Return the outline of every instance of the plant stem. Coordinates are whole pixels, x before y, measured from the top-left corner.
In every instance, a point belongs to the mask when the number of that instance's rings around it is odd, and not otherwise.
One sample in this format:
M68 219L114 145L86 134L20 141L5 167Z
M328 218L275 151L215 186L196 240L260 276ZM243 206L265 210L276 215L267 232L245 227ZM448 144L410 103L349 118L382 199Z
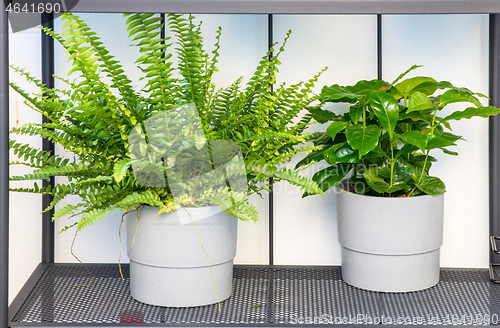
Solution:
M407 197L411 197L411 196L416 189L416 187L415 185L409 193L408 193Z
M435 129L437 126L435 123L436 116L437 114L438 106L435 106L435 109L432 122L431 123L431 136L435 135L434 134ZM428 159L430 151L431 150L427 150L426 156L424 162L423 168L418 181L417 184L419 184L421 183ZM409 198L414 191L416 187L414 187L408 195Z
M365 106L363 106L363 112L362 110L363 116L363 128L366 128L366 112L367 104L365 108Z
M423 177L423 176L425 169L429 154L430 151L428 150L425 158L423 168L420 176L418 182L418 184L420 184Z
M393 146L392 141L391 139L391 159L390 161L391 165L390 182L390 186L392 189L393 183L394 165L395 165L394 154L394 150Z

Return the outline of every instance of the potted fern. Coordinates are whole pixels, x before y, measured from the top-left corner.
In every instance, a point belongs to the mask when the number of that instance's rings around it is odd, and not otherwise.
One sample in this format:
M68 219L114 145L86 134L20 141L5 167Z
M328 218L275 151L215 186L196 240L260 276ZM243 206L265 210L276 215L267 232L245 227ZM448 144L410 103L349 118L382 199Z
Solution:
M315 173L313 177L323 191L336 187L338 231L342 257L342 277L348 283L364 289L388 292L405 292L424 289L435 285L439 279L439 252L443 239L443 218L445 185L439 178L430 175L431 164L437 160L431 153L438 151L454 156L459 155L448 148L463 138L452 133L450 122L475 117L488 117L499 113L500 109L482 105L479 98L485 96L443 81L439 82L430 77L419 76L402 79L411 71L419 66L413 66L391 83L380 80L360 81L353 86L324 86L320 96L322 103L346 103L350 105L348 112L340 116L319 106L309 109L319 123L328 123L326 131L313 134L310 139L318 148L296 165L302 166L324 159L330 166ZM443 108L452 103L466 103L466 109L443 115Z
M218 89L212 82L212 75L216 72L221 29L217 31L215 50L210 55L204 51L199 25L194 25L192 16L168 15L168 26L175 36L175 45L158 37L163 26L159 17L149 14L127 15L127 27L134 44L142 54L136 61L146 82L144 89L136 90L119 63L106 49L98 37L84 21L68 12L60 17L65 22L61 35L49 29L43 29L65 48L73 65L69 74L77 73L76 79L57 77L68 85L68 90L48 89L38 80L22 69L12 68L40 88L40 94L29 94L12 82L11 87L25 98L28 106L49 118L51 123L30 123L11 130L12 135L21 134L37 135L47 138L73 154L72 160L11 140L9 145L20 160L13 163L34 167L33 173L10 177L13 181L34 180L33 188L12 188L13 191L54 195L50 210L68 195L80 196L81 202L58 208L53 218L76 217L76 222L65 227L81 230L106 217L110 211L121 210L127 213L127 238L129 257L131 261L131 295L142 302L164 306L193 306L213 303L231 296L232 264L236 249L237 219L258 221L258 213L246 196L268 190L270 179L287 181L302 188L306 193L322 193L316 183L298 175L296 171L278 167L309 147L295 147L304 143L303 132L313 116L309 114L293 122L304 107L314 100L309 94L319 74L307 82L289 86L281 85L272 93L270 85L274 84L279 62L277 58L284 48L288 35L273 57L263 56L254 74L242 90L241 79L227 87ZM69 182L43 188L36 181L56 176L66 177ZM172 51L177 51L176 63L172 59Z

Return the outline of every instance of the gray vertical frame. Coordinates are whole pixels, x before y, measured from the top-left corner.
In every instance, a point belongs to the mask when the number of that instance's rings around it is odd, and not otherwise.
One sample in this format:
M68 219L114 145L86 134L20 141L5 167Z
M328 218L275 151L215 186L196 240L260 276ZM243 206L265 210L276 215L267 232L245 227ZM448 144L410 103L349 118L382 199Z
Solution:
M382 80L383 74L383 53L382 32L382 14L377 14L377 79Z
M269 226L268 239L269 239L268 243L269 249L269 265L274 265L274 201L273 182L273 178L270 178L269 181L270 186L269 199L269 206L268 210ZM273 22L274 22L273 14L268 14L268 50L272 49L274 41L274 26ZM273 54L271 51L269 54L269 59L273 58ZM271 93L273 90L274 85L271 85Z
M500 154L499 150L500 146L500 116L489 117L489 201L490 235L496 236L500 236ZM489 21L489 87L490 105L500 108L500 41L500 14L490 14ZM500 263L500 255L490 252L490 263Z
M42 213L42 246L41 263L54 263L55 257L55 228L52 219L54 213L54 209L49 210L49 211ZM46 85L49 89L54 87L54 39L42 31L41 33L42 83ZM53 22L54 14L45 13L41 15L43 26L48 28L53 29ZM44 138L42 142L42 150L50 152L54 154L55 148L54 144L47 138ZM42 196L42 210L45 210L51 203L53 199L52 195L48 194ZM55 185L54 177L50 177L50 181L42 180L42 189L50 185L53 189ZM41 121L44 123L50 123L50 120L44 116Z
M0 207L2 210L0 212L0 327L8 327L8 285L9 263L8 259L9 249L9 146L9 88L8 84L9 69L8 65L9 61L8 22L8 16L4 5L0 5ZM8 2L4 0L4 4Z

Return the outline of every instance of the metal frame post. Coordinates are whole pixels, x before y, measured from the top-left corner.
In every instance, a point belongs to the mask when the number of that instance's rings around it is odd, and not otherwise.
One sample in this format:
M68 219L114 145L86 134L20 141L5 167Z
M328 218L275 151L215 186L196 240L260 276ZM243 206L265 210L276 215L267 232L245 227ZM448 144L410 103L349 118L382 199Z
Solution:
M8 257L9 253L9 154L9 87L8 83L9 79L9 44L8 39L9 35L8 20L8 15L4 8L5 6L0 5L0 207L2 210L0 212L0 327L8 327L8 285L9 263ZM9 1L4 0L4 5Z
M41 263L54 263L55 257L55 228L52 219L54 213L54 209L42 213L42 248ZM49 89L54 87L54 39L43 31L41 33L42 81ZM51 13L44 13L40 15L44 26L53 30L53 21L54 15ZM42 139L42 150L50 152L54 154L55 148L53 143L47 138ZM49 194L42 196L42 210L44 210L53 202L53 196ZM42 182L42 188L45 188L50 185L53 189L55 185L54 177L50 177L50 181L44 180ZM42 119L42 123L50 123L50 120L44 116Z
M269 265L274 265L274 203L273 182L273 178L270 178L269 182L270 186L269 199L269 212L268 214L269 220ZM273 15L268 13L268 48L270 51L274 43L273 28L274 30L273 23ZM271 51L269 54L269 59L273 58L273 54ZM273 85L271 85L271 93L273 90Z
M489 117L489 205L490 227L490 235L495 236L500 236L500 116ZM489 23L489 87L490 105L500 108L500 14L490 14ZM490 263L500 263L500 255L490 252Z
M383 66L382 59L383 61L382 54L383 49L382 38L382 16L381 14L377 14L377 79L382 80L383 73L382 68L383 70Z

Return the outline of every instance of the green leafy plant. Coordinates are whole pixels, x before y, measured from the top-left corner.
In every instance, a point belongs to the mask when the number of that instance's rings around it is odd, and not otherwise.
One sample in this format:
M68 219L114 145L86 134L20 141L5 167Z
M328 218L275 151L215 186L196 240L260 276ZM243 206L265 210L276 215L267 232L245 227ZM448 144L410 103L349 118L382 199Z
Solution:
M318 148L298 163L298 168L324 159L330 166L317 172L313 178L324 191L336 186L352 172L350 179L350 187L354 193L385 197L406 197L424 194L436 195L445 193L445 185L439 178L429 175L429 171L436 158L431 155L431 151L439 150L447 154L456 156L457 152L447 149L463 138L452 133L450 123L454 120L469 119L473 117L488 117L499 113L500 109L490 106L483 106L478 98L487 96L473 92L466 88L459 88L446 81L439 82L432 78L420 76L404 79L405 75L420 66L413 66L391 83L380 80L360 81L353 86L326 85L322 90L320 98L322 104L309 109L318 123L329 123L326 131L312 134L309 139ZM320 107L329 102L350 104L348 112L343 115L337 115ZM469 107L445 116L439 114L446 105L459 102L466 103Z
M59 145L74 157L69 159L11 140L10 147L20 160L10 163L31 166L34 172L21 176L13 176L10 180L34 180L33 188L12 188L13 191L54 195L54 200L45 211L52 209L68 195L79 195L81 199L77 205L70 204L58 209L53 218L82 215L75 224L80 230L104 218L110 211L134 209L143 204L159 207L162 213L182 207L210 205L218 190L197 180L183 190L191 191L174 198L169 184L163 187L139 185L131 168L135 160L130 155L130 132L144 126L144 122L162 113L167 115L181 106L194 105L207 141L231 141L239 145L244 163L248 188L240 195L228 188L224 189L232 195L219 201L231 202L225 210L244 220L257 220L258 213L246 196L269 189L269 178L287 181L310 193L322 193L316 183L301 176L294 170L279 167L300 152L311 150L306 146L303 132L312 118L311 113L298 120L299 113L316 98L309 94L320 73L308 81L289 86L282 84L272 89L280 63L277 56L283 51L289 32L280 48L272 49L274 56L264 55L251 79L242 89L242 78L227 87L218 89L211 80L217 69L221 28L217 31L215 49L210 54L204 51L200 25L194 25L193 16L168 15L168 25L175 38L160 39L160 31L163 27L160 18L152 14L139 14L127 15L127 31L142 55L136 61L146 85L139 91L125 74L121 65L84 21L68 12L60 17L64 23L61 35L47 28L42 28L66 49L73 67L69 74L78 74L75 79L57 78L68 86L66 90L49 89L23 69L11 67L40 89L40 94L29 94L12 82L11 87L24 97L28 106L50 119L51 123L30 123L12 129L11 135L34 135L47 138ZM199 167L205 160L201 154L188 152L184 154L185 173ZM42 188L36 181L56 176L66 177L69 182ZM177 61L173 61L173 52L177 52Z

